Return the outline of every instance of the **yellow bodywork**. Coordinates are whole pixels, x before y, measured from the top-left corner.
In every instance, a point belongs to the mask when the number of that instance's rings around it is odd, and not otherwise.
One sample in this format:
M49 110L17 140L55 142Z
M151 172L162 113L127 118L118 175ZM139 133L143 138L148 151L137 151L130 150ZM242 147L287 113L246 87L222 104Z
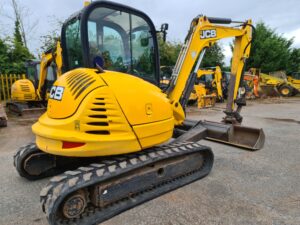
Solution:
M221 26L210 23L206 16L201 16L196 18L192 21L188 39L183 47L181 52L179 55L176 65L174 69L174 73L177 77L173 91L169 95L173 108L174 116L176 124L181 124L185 118L184 112L181 105L178 102L185 88L186 82L199 55L202 50L211 46L220 39L235 37L233 55L231 65L231 75L233 82L234 80L232 91L233 99L237 98L240 82L245 60L249 57L252 35L252 26L251 28L252 21L248 20L247 25L240 28ZM203 32L213 30L215 35L208 38L201 38ZM234 105L233 101L230 110L234 111Z
M36 101L38 98L36 94L34 85L33 84L30 80L26 79L22 79L14 82L11 88L11 97L12 101Z
M296 79L291 76L287 76L287 81L292 84L293 84L293 85L297 90L298 88L299 93L300 91L300 79Z
M40 101L44 99L41 95L43 86L44 86L47 75L48 67L52 64L50 63L55 62L56 68L56 73L57 77L61 76L62 72L61 70L62 66L62 50L60 41L57 41L56 45L55 50L53 53L52 51L45 53L43 53L42 56L40 64L40 72L38 75L38 80L37 89L35 89L34 85L34 81L28 80L30 79L24 79L18 80L12 84L11 91L12 101L26 102L31 101ZM49 96L49 92L48 94L47 92L44 100L47 100Z
M249 49L244 47L248 46L251 38L251 26L246 26L241 28L235 28L215 25L210 23L206 17L197 17L193 22L192 30L185 53L181 52L175 68L177 75L173 89L165 95L160 88L140 78L125 73L108 71L101 68L96 69L78 68L64 74L55 82L50 92L47 111L32 128L36 136L36 144L42 150L51 154L57 155L83 157L113 155L134 152L166 142L172 137L174 126L182 124L185 119L185 113L180 103L180 99L183 93L188 79L196 60L203 49L210 46L220 39L230 37L236 37L233 63L232 76L237 76L237 81L240 77L244 63L244 58L248 57ZM215 37L204 39L199 38L202 30L215 29L217 33ZM234 92L236 96L239 83L236 82ZM252 21L247 21L250 25Z
M172 135L174 126L174 120L172 112L172 108L166 95L162 93L160 89L153 85L137 77L117 72L105 71L105 73L97 74L95 69L76 69L65 74L55 82L54 87L60 87L64 88L63 97L59 100L49 98L47 111L32 128L36 136L36 142L39 148L46 152L57 155L86 157L108 155L121 154L138 151L154 145L160 144L170 139ZM63 148L63 141L70 142L84 143L84 145L74 148ZM123 88L125 87L135 87L133 88Z
M223 98L221 82L222 80L222 75L221 68L218 66L213 69L199 69L197 72L197 79L201 79L201 77L209 75L213 75L212 86L214 90L211 94L208 89L206 89L205 85L200 83L195 85L194 86L193 92L191 94L188 100L197 101L197 107L199 108L203 108L212 107L214 106L216 102L216 98L221 99Z
M285 96L292 96L293 94L291 94L291 90L294 90L296 95L300 90L300 80L296 79L291 76L287 76L285 72L283 71L279 71L268 74L263 73L257 68L251 68L251 72L258 75L259 77L259 84L261 91L265 94L269 94L268 92L271 87L274 93L279 92L279 94L283 94ZM284 85L284 88L280 88L283 87Z
M215 105L216 101L216 95L215 93L211 94L208 94L204 84L197 84L199 85L194 85L194 89L190 96L189 100L196 101L197 101L197 107L200 108L205 108L212 107Z

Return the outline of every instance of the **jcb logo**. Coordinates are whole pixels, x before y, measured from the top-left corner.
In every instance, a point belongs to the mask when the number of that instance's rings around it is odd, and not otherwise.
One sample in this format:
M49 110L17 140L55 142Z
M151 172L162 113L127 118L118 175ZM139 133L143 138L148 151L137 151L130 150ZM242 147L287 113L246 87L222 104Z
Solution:
M61 100L63 96L64 88L65 87L57 86L52 86L52 87L50 91L50 99L59 100Z
M213 38L217 36L216 30L214 29L210 30L201 30L200 33L200 39L202 39Z

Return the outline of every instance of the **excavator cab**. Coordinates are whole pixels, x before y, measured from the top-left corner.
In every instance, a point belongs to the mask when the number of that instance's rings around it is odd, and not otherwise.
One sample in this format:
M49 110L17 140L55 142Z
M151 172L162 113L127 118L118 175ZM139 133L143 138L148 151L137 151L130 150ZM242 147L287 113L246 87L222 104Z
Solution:
M26 79L30 80L34 86L36 91L38 88L39 82L40 76L39 78L40 72L40 65L41 65L40 61L36 61L30 60L32 61L27 61L25 65L26 67ZM43 95L44 99L48 99L47 98L46 94L49 93L51 88L53 84L57 78L56 72L54 65L51 65L47 67L47 75L44 84L42 88L42 97Z
M72 17L63 25L62 34L62 41L63 55L65 71L80 67L91 68L95 68L94 61L95 57L102 57L104 62L104 69L134 75L157 85L159 84L159 57L155 27L149 17L145 14L135 9L114 3L104 2L94 2Z

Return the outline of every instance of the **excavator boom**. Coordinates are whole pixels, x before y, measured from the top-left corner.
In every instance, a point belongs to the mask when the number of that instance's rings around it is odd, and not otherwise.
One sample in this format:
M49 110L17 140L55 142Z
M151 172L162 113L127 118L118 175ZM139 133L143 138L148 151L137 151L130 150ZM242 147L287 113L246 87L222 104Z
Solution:
M249 56L252 37L252 24L250 20L240 24L240 28L217 25L219 23L231 23L231 19L211 18L203 16L193 18L190 29L180 53L177 62L173 71L171 84L167 92L174 109L174 115L177 125L181 124L185 118L183 109L186 104L186 100L192 91L190 87L194 84L197 72L199 69L206 50L216 42L221 39L233 37L235 38L230 80L229 84L229 88L227 110L228 114L233 113L234 109L234 100L237 96L239 91L241 77L242 77L244 65L246 60Z

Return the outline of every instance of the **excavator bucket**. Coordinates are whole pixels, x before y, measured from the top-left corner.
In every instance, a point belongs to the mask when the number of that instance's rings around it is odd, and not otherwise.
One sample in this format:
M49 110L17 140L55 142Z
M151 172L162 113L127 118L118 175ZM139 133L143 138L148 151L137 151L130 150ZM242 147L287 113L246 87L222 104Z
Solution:
M265 135L262 129L260 129L238 125L229 124L207 121L198 121L186 120L182 126L176 128L174 135L176 141L198 141L205 138L212 141L221 142L230 145L254 151L262 148L264 144L265 140Z
M265 140L265 136L263 130L255 128L238 125L220 123L207 121L202 121L202 125L207 128L207 135L206 139L210 140L224 143L246 149L253 150L258 150L262 148Z

